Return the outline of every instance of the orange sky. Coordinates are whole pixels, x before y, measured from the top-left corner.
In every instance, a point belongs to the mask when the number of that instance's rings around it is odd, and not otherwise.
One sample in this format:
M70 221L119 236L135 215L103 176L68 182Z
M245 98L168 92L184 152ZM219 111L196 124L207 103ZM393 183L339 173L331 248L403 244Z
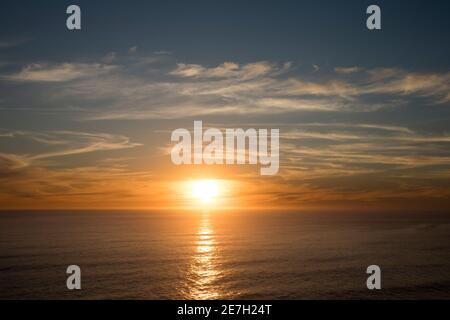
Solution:
M235 21L245 28L238 28L238 37L216 37L208 28L185 34L167 28L166 19L155 21L144 18L141 22L159 24L154 35L139 26L133 31L125 28L123 33L110 32L109 28L116 20L95 24L106 29L89 28L69 38L65 29L51 36L37 28L19 24L14 17L24 10L15 8L5 15L6 31L20 29L27 37L16 34L17 39L0 39L0 209L138 209L202 207L187 196L189 185L184 183L198 179L217 179L224 182L214 205L220 208L275 208L359 209L450 210L450 71L439 29L428 33L435 35L436 48L418 53L404 48L417 47L417 43L405 44L392 39L383 50L379 50L388 34L371 43L365 29L354 32L359 42L347 33L354 27L326 29L330 41L337 37L346 44L323 48L322 33L307 42L282 41L282 35L290 34L294 40L316 32L305 24L312 21L298 19L299 11L290 17L292 23L305 23L304 28L276 30L282 32L268 43L265 18L261 23L246 41L238 43L249 26L247 17ZM178 128L193 129L194 120L202 120L204 128L280 129L280 164L278 174L271 176L260 176L260 165L194 165L176 166L170 161L171 133ZM205 18L197 10L187 7L197 19ZM324 10L312 3L314 13L322 15ZM189 40L198 36L204 39L193 46ZM162 33L168 42L156 47ZM283 21L294 12L284 9ZM227 19L222 27L233 34ZM176 13L165 7L167 19ZM117 14L122 15L121 4L116 4ZM263 40L258 47L251 47L259 38ZM175 50L165 50L169 42ZM216 48L234 48L231 52ZM395 44L397 55L391 55ZM242 49L249 43L248 52Z

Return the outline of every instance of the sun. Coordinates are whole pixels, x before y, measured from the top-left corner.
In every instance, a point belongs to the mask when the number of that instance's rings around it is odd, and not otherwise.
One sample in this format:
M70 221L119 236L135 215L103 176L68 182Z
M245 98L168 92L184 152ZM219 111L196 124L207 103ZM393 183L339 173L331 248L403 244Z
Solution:
M201 202L206 204L207 203L211 203L219 194L219 185L218 181L214 180L207 179L203 180L196 180L192 182L192 196Z

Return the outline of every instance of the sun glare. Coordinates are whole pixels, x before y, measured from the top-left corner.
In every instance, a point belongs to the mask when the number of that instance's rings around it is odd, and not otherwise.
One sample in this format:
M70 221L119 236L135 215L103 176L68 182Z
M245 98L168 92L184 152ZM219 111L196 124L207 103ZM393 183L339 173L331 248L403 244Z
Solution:
M215 180L197 180L192 182L192 196L203 203L209 203L215 198L219 195L219 185L217 181Z

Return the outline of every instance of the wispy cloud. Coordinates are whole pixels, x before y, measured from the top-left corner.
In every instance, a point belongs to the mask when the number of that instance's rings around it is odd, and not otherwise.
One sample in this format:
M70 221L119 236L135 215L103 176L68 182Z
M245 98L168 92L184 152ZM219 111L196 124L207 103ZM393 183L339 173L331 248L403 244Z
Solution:
M100 151L104 152L137 147L141 144L131 142L126 136L103 133L97 133L66 131L52 131L46 132L1 130L0 139L14 144L23 143L18 139L25 139L36 143L31 154L28 149L22 153L18 150L13 153L0 152L0 201L3 207L52 207L56 206L65 207L79 207L96 205L102 207L107 203L112 206L116 205L129 206L130 201L137 204L146 196L151 196L151 191L148 187L148 182L152 174L148 171L129 168L130 157L120 158L97 158L92 162L85 164L74 164L68 165L67 157Z
M319 111L370 112L388 107L403 106L401 99L411 99L415 97L429 97L434 104L447 103L449 88L449 74L413 73L391 69L368 70L363 78L335 78L328 76L322 79L313 80L300 76L287 76L292 64L286 63L281 66L267 62L259 62L243 65L231 62L226 62L215 67L207 67L196 64L180 64L167 74L180 79L175 81L165 78L161 81L138 79L131 76L117 77L106 83L100 84L100 88L96 92L103 92L111 97L116 97L117 106L126 106L127 110L126 114L111 108L109 113L92 117L96 119L176 118L188 115L228 114L238 112L242 114L267 114L291 112L306 110ZM379 96L376 103L367 98L373 95ZM121 87L120 91L109 90L108 87ZM87 97L92 95L89 90L85 90ZM351 72L357 72L354 67ZM346 75L351 70L346 70ZM382 82L378 81L382 77Z
M237 78L241 80L251 79L269 74L278 68L273 64L265 61L264 61L241 65L233 62L225 62L219 66L210 68L196 64L189 64L179 63L175 69L169 73L172 75L188 78ZM287 63L285 67L286 69L289 65Z
M207 115L246 114L266 115L302 112L370 112L402 106L418 98L428 99L428 104L444 104L449 102L450 73L413 72L392 68L367 69L360 67L337 68L331 74L320 69L316 72L303 74L288 62L282 64L265 61L244 64L225 62L215 66L181 63L173 65L173 58L152 55L124 54L111 53L102 58L102 62L84 63L38 64L27 65L15 73L2 76L3 80L26 82L45 82L47 86L40 87L43 96L51 97L51 102L59 107L53 109L61 112L70 107L73 114L78 109L78 118L88 120L129 119L169 119Z
M99 64L99 63L88 64L76 63L50 64L34 63L36 64L31 64L24 67L19 72L1 77L6 80L19 81L51 82L60 82L89 77L98 76L110 72L116 68L115 66Z
M0 49L7 48L17 47L18 46L22 44L27 42L29 40L25 39L16 39L14 40L6 40L0 41Z
M345 74L350 74L360 72L365 69L359 67L354 66L352 67L338 67L334 68L334 69L336 73Z
M388 180L391 174L406 170L434 172L450 165L450 154L449 150L450 134L430 134L420 133L405 127L371 124L356 124L348 123L330 124L312 123L314 124L299 125L303 129L293 128L285 128L281 137L284 141L282 150L285 161L284 168L288 168L287 175L294 179L330 179L334 177L361 175L372 173L379 173Z
M9 163L8 168L15 169L28 166L38 160L81 154L99 151L105 151L116 150L141 146L141 144L131 142L129 138L121 135L117 135L102 133L93 133L66 131L39 132L25 131L9 131L3 130L2 134L0 138L22 138L29 139L44 145L39 153L33 154L26 153L24 154L8 154L2 153L3 161ZM59 147L57 150L45 151L45 146Z
M7 90L2 98L1 112L9 111L11 101L16 102L15 110L51 113L72 120L114 120L177 119L169 125L196 117L208 117L208 126L218 122L220 127L237 126L236 119L243 125L253 121L252 127L281 128L280 173L266 186L255 183L253 199L258 203L266 201L283 201L297 204L310 201L362 201L391 198L393 194L404 199L433 193L439 197L449 196L444 181L450 171L449 134L444 127L433 127L443 121L437 112L426 124L412 119L412 112L404 120L400 113L406 110L446 110L450 89L448 72L421 72L390 68L369 69L364 67L330 68L322 67L313 72L309 64L303 69L292 64L262 61L251 63L224 62L214 65L176 63L173 56L152 54L147 56L136 50L108 54L96 62L31 64L1 78L10 87L22 90ZM12 153L6 147L0 155L0 169L4 180L11 181L15 177L13 190L23 199L33 194L33 187L44 199L52 194L94 202L100 191L111 192L110 201L119 193L125 194L134 200L154 193L156 199L162 195L148 184L148 171L129 167L132 160L101 162L102 157L96 153L94 162L85 167L72 166L70 171L54 164L70 163L71 157L88 153L133 148L140 145L123 135L65 131L22 131L0 130L0 140L26 139L35 143L32 153L16 148ZM246 168L235 176L247 182L254 181L257 173ZM167 148L167 142L152 142L153 151ZM95 185L104 178L107 182L102 190ZM92 122L82 122L82 127L97 126ZM392 119L385 116L388 111ZM106 122L105 127L114 124Z

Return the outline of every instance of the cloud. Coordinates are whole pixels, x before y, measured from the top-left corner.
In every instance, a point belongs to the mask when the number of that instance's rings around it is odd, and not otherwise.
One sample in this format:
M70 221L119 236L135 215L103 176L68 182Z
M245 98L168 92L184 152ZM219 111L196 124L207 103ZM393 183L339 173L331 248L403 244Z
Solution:
M281 168L287 168L286 179L304 179L314 183L322 179L330 179L339 177L371 174L376 173L388 181L393 174L397 176L401 172L409 172L413 175L425 171L431 174L437 170L442 173L442 167L450 167L450 154L449 150L450 134L426 134L404 127L379 124L349 123L312 123L298 126L301 128L286 128L282 130L281 141L283 155L279 157L285 161Z
M264 98L255 100L255 104L259 106L263 107L263 111L267 113L271 110L275 113L281 112L284 110L290 112L297 110L325 111L331 111L336 110L336 103L330 103L330 102L318 99L314 100L310 99L276 98Z
M29 162L26 158L18 155L12 154L0 153L0 171L4 173L4 172L14 170L28 166Z
M157 56L109 54L99 63L32 64L24 67L18 72L2 79L27 82L34 81L47 82L48 87L43 86L41 94L36 96L46 97L41 104L46 104L45 112L69 112L80 120L155 119L171 119L210 115L228 115L238 113L242 115L266 115L307 112L336 113L375 112L379 110L407 105L418 97L427 99L427 104L444 104L450 102L450 73L410 72L395 68L383 68L369 69L358 67L337 68L331 73L324 71L303 74L293 67L291 62L279 63L264 61L242 64L229 61L213 66L183 63L174 64L173 59L169 57L162 58ZM58 82L57 90L51 86ZM55 107L48 106L49 100Z
M386 75L385 72L371 74L379 81L370 84L364 88L364 93L391 94L396 94L407 95L414 94L426 97L433 97L440 103L444 103L449 102L448 98L448 94L450 90L450 73L437 74L435 73L412 73L398 72L396 73L391 70ZM381 78L385 81L380 81Z
M102 62L106 64L110 64L118 60L118 54L115 52L110 52L102 58Z
M70 155L80 154L98 151L118 150L119 149L132 148L142 145L138 143L132 143L129 138L121 135L116 135L101 133L102 134L96 133L97 134L88 133L65 131L56 131L52 133L66 139L68 144L70 143L70 147L68 148L56 151L43 153L30 157L31 160L45 159ZM79 148L74 146L79 145Z
M82 78L93 77L108 73L115 69L115 66L105 65L97 63L89 64L77 63L47 64L35 63L26 66L16 73L11 75L3 76L3 80L22 81L51 82L60 82L69 81Z
M90 114L87 118L96 119L123 119L172 118L199 116L203 115L240 113L241 114L272 114L305 111L328 112L371 112L386 108L391 108L404 105L408 100L417 97L425 97L431 99L433 104L446 103L449 95L448 74L417 74L404 72L398 73L379 71L361 79L349 79L331 78L312 80L300 77L284 76L289 67L280 67L266 63L259 63L243 65L228 62L212 68L199 65L178 64L176 69L168 73L180 79L172 81L161 75L163 80L146 80L127 75L112 77L101 83L90 81L81 82L74 92L87 99L112 99L109 110L98 115ZM382 82L372 81L371 77L385 77ZM371 99L376 94L377 99Z
M225 62L214 65L177 63L169 56L144 55L139 51L132 54L108 54L97 62L32 64L24 66L15 73L2 77L9 90L2 90L1 112L18 111L56 113L66 120L98 120L187 119L208 116L208 124L220 120L225 128L253 120L253 127L281 128L281 172L274 180L274 189L256 191L258 201L270 201L266 198L290 201L309 201L357 199L371 200L397 196L405 198L434 193L440 196L448 194L438 187L444 184L450 172L450 135L444 130L430 126L445 121L445 108L450 96L448 72L416 72L393 68L376 68L352 67L329 69L325 66L312 73L309 64L304 69L292 67L292 63L279 63L264 61L249 63ZM110 151L133 148L141 146L124 135L70 131L52 131L0 130L0 140L14 152L4 149L0 155L1 180L9 182L0 187L0 202L6 193L19 199L54 198L59 201L94 203L101 193L112 202L123 196L134 201L158 197L162 195L149 184L150 172L131 167L127 152L121 152L120 159L103 160L100 153L93 156L95 162L85 167L74 165L72 156L105 151L108 158L114 157ZM412 121L413 113L404 118L400 114L409 107L443 111L431 115L425 124ZM394 117L386 117L383 109L405 107L390 113ZM252 180L255 176L244 169L243 178ZM81 123L82 127L97 126L96 123ZM21 152L31 141L34 146ZM373 117L368 113L382 111ZM174 121L164 128L181 121Z
M27 39L15 39L17 40L1 41L0 42L0 49L7 48L16 47L28 41Z
M339 130L348 130L351 128L371 129L379 131L384 131L402 133L411 134L415 132L406 127L390 125L374 123L338 123L334 122L328 123L320 123L314 122L310 123L302 124L302 126L307 127L320 127L324 128L333 129L337 128Z
M334 70L336 73L343 74L350 74L360 72L365 69L359 67L353 66L355 67L338 67L334 68Z
M171 51L161 50L157 51L154 51L153 54L160 55L171 55L172 53Z
M195 64L190 64L178 63L176 69L170 72L171 75L187 78L238 78L242 80L255 78L260 76L267 75L276 69L274 65L266 61L261 61L242 65L232 62L225 62L219 66L210 68Z
M141 206L149 204L148 199L158 199L154 191L162 188L149 188L149 181L151 181L152 172L132 170L126 167L104 166L98 166L85 166L66 168L59 168L31 167L16 173L9 173L9 178L1 175L0 179L8 179L8 183L0 183L0 198L3 208L11 207L16 208L60 208L125 207L129 208L137 205ZM1 155L0 157L0 171L1 167Z
M129 54L133 54L137 52L137 48L139 47L135 46L132 46L134 47L130 47L128 51Z
M35 132L31 131L14 131L6 132L4 129L2 137L13 138L23 138L32 140L41 144L40 152L33 154L1 154L4 163L9 162L8 168L15 169L29 166L35 161L66 156L89 153L99 151L106 151L133 148L142 145L138 143L131 142L127 136L102 133L92 133L68 131ZM46 147L52 147L51 151L46 150ZM59 147L55 151L54 147Z
M128 165L131 157L95 159L94 164L76 165L59 158L95 152L125 149L141 146L140 144L131 142L129 138L116 134L63 131L36 132L32 131L12 131L2 130L2 139L26 139L36 142L31 155L28 148L26 153L0 153L0 201L4 208L15 207L36 208L40 206L45 207L75 207L92 206L95 202L97 206L104 207L106 202L110 206L119 205L127 207L132 203L136 204L144 198L154 196L148 186L149 179L152 175L150 171L130 169ZM11 142L20 144L20 140Z

